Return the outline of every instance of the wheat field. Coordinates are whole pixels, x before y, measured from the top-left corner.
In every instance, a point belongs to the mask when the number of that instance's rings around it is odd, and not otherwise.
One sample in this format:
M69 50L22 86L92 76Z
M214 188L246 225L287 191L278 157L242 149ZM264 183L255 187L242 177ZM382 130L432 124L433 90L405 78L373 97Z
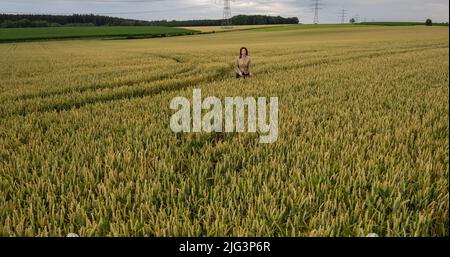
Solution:
M0 224L0 236L64 236L72 232L84 236L363 236L372 232L384 236L449 236L449 98L449 27L383 27L296 29L292 26L288 29L256 30L140 40L81 40L0 44ZM279 96L279 137L275 144L259 144L257 133L173 133L169 127L171 98L178 96L192 97L193 88L200 88L203 96ZM233 67L239 48L247 46L254 65L255 77L240 82L234 78Z

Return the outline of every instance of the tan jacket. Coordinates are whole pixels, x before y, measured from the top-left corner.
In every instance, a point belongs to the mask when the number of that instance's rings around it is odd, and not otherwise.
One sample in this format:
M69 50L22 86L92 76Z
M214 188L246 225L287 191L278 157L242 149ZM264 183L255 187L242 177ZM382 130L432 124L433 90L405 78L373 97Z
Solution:
M241 58L237 57L236 62L236 66L235 70L238 74L240 70L243 73L248 74L252 73L252 67L251 58L248 56Z

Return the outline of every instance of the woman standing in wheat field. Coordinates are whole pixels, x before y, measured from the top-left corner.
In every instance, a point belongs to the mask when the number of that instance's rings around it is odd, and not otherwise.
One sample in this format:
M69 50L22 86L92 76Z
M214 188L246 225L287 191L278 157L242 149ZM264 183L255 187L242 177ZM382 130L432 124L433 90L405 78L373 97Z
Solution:
M252 65L250 56L246 47L241 47L239 56L238 57L236 61L236 79L249 77L253 76L252 69Z

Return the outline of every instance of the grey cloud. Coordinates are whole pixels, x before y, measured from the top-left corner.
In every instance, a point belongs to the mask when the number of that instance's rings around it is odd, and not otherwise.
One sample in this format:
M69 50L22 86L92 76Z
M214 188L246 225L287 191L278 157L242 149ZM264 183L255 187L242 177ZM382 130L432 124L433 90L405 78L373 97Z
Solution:
M222 0L42 0L38 1L28 0L0 0L0 12L27 13L53 13L57 14L84 13L91 13L111 15L122 17L148 20L165 19L197 19L222 18ZM422 21L427 18L431 18L436 21L448 21L449 14L448 12L449 4L448 0L332 0L322 0L323 8L320 12L319 16L321 23L334 23L339 21L339 9L346 8L348 15L348 19L358 14L362 19L382 21ZM311 0L236 0L231 2L233 16L237 14L260 14L290 16L298 16L301 22L310 23L314 17L311 7Z

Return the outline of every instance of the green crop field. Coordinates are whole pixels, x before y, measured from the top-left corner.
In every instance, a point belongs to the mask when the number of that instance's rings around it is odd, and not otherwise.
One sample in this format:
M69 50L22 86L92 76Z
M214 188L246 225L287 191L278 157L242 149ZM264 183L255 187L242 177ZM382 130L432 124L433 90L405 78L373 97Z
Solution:
M78 27L55 27L33 28L0 28L0 42L7 42L28 41L37 40L60 39L87 38L114 38L137 37L150 36L169 35L181 35L195 32L187 29L170 27L148 26L98 26L100 27L92 26L80 26Z
M0 44L0 201L0 236L64 236L71 232L84 236L364 236L372 232L384 236L449 236L449 29L444 27L406 26L357 26L343 28L295 29L273 28L189 36L133 40L84 40L14 43ZM279 135L276 144L260 144L256 133L173 133L168 125L174 111L169 108L170 100L179 95L191 99L194 87L202 90L202 96L253 96L277 96L279 100ZM234 62L241 45L247 46L254 65L254 78L240 81L234 78Z
M422 26L426 24L423 22L363 22L358 24L364 25L368 25L385 26L418 26L416 25ZM447 26L448 28L448 23L433 23L433 26Z

